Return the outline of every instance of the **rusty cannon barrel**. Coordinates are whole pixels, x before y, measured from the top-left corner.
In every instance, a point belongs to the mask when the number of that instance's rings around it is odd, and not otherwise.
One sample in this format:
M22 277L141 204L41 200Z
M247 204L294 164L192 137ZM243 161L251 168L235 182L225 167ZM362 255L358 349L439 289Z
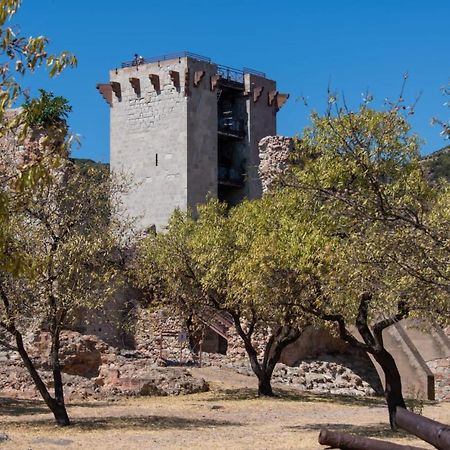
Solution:
M396 407L396 417L395 419L397 426L427 442L440 450L450 450L450 426L413 413L403 408Z
M346 433L330 431L326 429L321 429L319 436L319 443L322 445L326 445L336 449L349 450L426 450L423 448L407 445L402 445L385 441L367 438L353 435Z

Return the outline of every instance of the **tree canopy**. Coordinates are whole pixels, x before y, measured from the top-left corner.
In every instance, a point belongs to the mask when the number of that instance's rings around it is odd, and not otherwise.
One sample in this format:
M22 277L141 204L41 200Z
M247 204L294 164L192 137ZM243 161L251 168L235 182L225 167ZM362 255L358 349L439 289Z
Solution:
M69 420L65 407L59 355L60 332L83 321L83 315L89 310L91 314L108 300L110 294L120 285L120 265L119 250L125 234L126 222L119 221L118 209L120 202L118 194L122 191L123 185L99 168L90 168L84 173L73 163L67 161L52 173L52 181L34 192L32 198L19 198L9 203L8 239L5 246L7 254L11 259L21 261L21 270L13 273L4 269L0 271L0 327L12 337L15 345L39 391L60 425L69 425ZM50 394L29 356L23 340L24 333L39 332L44 329L50 331L51 343L49 363L53 371L54 397Z
M270 378L283 349L298 338L306 324L301 306L304 296L311 296L311 277L293 278L281 261L289 255L281 250L294 245L298 252L296 262L306 272L316 270L315 252L324 242L314 231L310 221L295 221L304 213L311 217L308 209L289 193L276 204L272 198L251 202L245 202L229 211L225 204L212 200L198 208L198 218L194 219L190 214L177 211L172 217L166 232L148 236L140 245L137 268L141 285L153 294L155 299L170 307L179 314L192 314L206 318L210 309L230 315L248 354L252 368L259 380L259 393L271 395ZM267 335L263 349L259 347L257 336L261 339L261 335ZM278 245L280 239L286 239L285 247Z

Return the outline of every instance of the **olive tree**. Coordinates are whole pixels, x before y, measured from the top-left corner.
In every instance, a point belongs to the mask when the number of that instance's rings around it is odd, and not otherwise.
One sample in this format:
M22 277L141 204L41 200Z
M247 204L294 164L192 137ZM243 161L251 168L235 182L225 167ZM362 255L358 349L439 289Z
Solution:
M4 270L0 270L0 327L11 335L17 350L43 399L54 415L58 425L70 425L65 405L60 360L60 336L63 329L72 326L79 318L80 310L93 311L104 303L119 281L119 271L117 265L117 251L123 232L123 224L118 222L117 208L119 204L116 195L122 188L121 184L113 180L105 169L99 176L98 169L92 168L83 174L71 161L66 161L53 176L52 182L44 185L25 203L22 198L10 214L8 240L5 247L8 255L17 256L25 270L13 274ZM24 337L27 332L47 330L51 338L49 362L53 375L54 396L43 381L28 353Z

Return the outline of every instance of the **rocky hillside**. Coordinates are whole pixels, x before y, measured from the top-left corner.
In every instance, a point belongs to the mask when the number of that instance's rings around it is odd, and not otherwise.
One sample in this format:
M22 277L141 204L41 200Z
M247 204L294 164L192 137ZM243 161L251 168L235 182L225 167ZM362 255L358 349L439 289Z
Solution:
M429 172L432 179L446 178L450 182L450 145L449 145L439 150L434 152L427 156L422 159L423 163Z

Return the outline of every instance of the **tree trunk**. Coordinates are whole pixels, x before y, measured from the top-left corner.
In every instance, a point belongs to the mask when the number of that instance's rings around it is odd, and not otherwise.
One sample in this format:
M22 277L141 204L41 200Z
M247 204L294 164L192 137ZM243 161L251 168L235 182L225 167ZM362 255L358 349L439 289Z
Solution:
M395 420L396 407L406 408L402 393L402 387L400 374L393 356L385 349L383 339L383 331L388 327L398 322L408 315L408 310L403 300L399 299L397 308L398 308L397 314L379 321L373 325L371 331L368 324L368 311L373 297L371 292L366 291L361 294L359 309L357 318L355 324L359 332L365 343L365 351L371 354L380 365L384 373L385 379L385 396L388 407L390 425L392 430L397 430L397 426ZM357 341L350 335L351 339L346 341L358 346Z
M271 386L271 382L272 370L267 370L267 368L260 364L257 357L257 353L252 346L251 349L247 349L247 354L249 358L252 369L258 380L258 395L263 396L274 396L274 394Z
M54 397L55 407L52 411L58 424L62 426L70 425L70 421L66 411L63 388L63 384L60 363L59 359L60 337L59 328L52 335L52 344L50 358L53 374L55 398Z
M15 329L14 334L17 348L20 355L25 366L33 380L37 389L48 407L52 412L58 425L65 426L70 425L70 421L64 404L60 405L54 398L52 398L46 387L29 356L24 346L21 333Z
M300 335L300 331L290 326L283 326L278 329L275 334L272 334L266 345L263 361L260 363L258 360L258 354L252 342L252 338L255 322L249 324L249 330L246 334L241 325L239 316L235 314L233 316L236 330L244 343L246 351L250 361L251 367L258 379L258 394L262 396L274 396L271 384L271 380L274 369L280 358L283 349L288 345L296 340Z
M68 426L71 424L70 421L66 408L64 404L63 405L57 404L55 401L55 404L53 408L51 408L53 414L58 425L63 426Z
M382 368L385 378L385 396L388 407L390 425L392 430L397 430L395 419L396 407L407 408L402 393L402 386L400 374L394 359L390 353L384 349L373 354L374 358Z
M267 396L271 397L274 396L273 389L272 391L271 380L272 372L271 370L269 374L266 370L263 369L258 377L258 395L263 396Z

